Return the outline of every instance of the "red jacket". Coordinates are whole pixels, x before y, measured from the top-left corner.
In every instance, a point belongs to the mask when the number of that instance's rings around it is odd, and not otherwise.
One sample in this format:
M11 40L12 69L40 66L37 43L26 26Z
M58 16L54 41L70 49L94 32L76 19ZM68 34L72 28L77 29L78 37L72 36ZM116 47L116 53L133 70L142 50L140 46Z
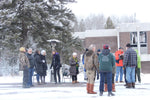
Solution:
M121 50L119 50L115 52L115 59L120 61L118 62L120 63L116 63L116 66L123 66L123 60L119 60L119 55L121 55L125 53Z

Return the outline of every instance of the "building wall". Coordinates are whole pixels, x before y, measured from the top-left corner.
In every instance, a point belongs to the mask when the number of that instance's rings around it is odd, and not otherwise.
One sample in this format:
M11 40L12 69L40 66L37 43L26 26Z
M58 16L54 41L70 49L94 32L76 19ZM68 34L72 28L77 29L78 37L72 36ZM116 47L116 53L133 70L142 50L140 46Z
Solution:
M120 47L123 47L124 51L126 50L126 44L129 43L130 43L130 32L121 32L119 33L120 41Z
M113 36L109 37L89 37L85 38L85 48L88 48L90 44L95 44L96 45L96 49L100 48L101 49L102 49L104 44L108 44L110 46L111 50L111 52L113 52L114 53L117 49L117 37L116 36Z
M147 44L148 54L150 54L150 31L148 31L147 34Z
M150 61L143 61L145 62L141 62L141 69L142 73L150 73L150 68L149 64L150 66Z

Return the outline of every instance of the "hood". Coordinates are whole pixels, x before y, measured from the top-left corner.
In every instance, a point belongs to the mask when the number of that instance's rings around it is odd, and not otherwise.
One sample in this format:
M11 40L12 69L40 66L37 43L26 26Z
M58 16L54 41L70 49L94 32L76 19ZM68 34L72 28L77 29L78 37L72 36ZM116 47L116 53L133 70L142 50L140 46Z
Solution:
M86 56L91 56L93 53L92 49L91 51L90 49L88 52L87 50Z
M111 52L110 51L109 49L103 49L102 52L102 54L107 55Z

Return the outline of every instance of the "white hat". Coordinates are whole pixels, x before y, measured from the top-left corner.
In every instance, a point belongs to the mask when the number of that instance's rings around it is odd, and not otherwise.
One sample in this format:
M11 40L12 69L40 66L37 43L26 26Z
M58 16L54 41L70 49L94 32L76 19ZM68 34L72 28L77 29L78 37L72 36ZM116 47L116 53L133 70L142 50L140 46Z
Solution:
M42 50L41 53L42 55L47 52L44 50Z
M72 55L75 56L78 54L75 52L74 51Z

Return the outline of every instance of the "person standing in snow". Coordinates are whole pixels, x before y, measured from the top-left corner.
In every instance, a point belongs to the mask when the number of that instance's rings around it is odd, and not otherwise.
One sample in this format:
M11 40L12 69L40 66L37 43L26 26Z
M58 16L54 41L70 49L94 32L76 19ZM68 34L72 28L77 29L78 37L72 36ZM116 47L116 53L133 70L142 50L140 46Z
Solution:
M116 66L113 67L113 69L112 69L112 92L116 92L116 89L115 89L115 73L116 73ZM107 92L109 90L107 89L107 77L105 77L104 92ZM114 59L116 59L114 58ZM111 49L110 49L111 50ZM115 57L115 56L114 57Z
M78 67L79 69L79 64L77 56L77 53L75 51L72 55L72 58L70 60L70 66L71 66L69 70L70 72L71 77L72 75L72 83L74 84L75 83L79 83L77 80L77 75L79 74L79 70Z
M29 74L29 83L31 87L33 86L32 79L32 78L34 71L35 64L33 55L32 54L32 48L29 48L28 51L27 56L30 63Z
M44 50L42 50L41 53L42 66L43 71L42 75L43 79L43 83L45 84L45 77L47 73L46 74L47 68L46 56L45 58L46 54L46 51Z
M96 75L96 70L99 74L98 65L98 60L96 52L95 54L96 46L93 44L92 43L89 47L89 50L86 52L84 61L85 63L85 67L88 79L87 82L87 88L86 86L87 90L87 93L92 94L98 94L92 90L94 90L94 83Z
M26 51L24 47L22 47L20 48L19 61L20 61L19 66L19 70L22 71L23 71L23 88L30 88L29 81L29 70L30 66L29 61L25 53L26 53Z
M42 72L43 74L42 62L40 52L41 51L37 50L36 51L34 55L35 61L35 67L36 65L35 70L37 74L37 80L39 86L40 84L40 79L42 84Z
M118 83L118 78L120 73L120 81L122 84L123 80L123 53L124 55L123 49L121 46L118 51L115 52L116 66L116 83Z
M138 55L138 50L135 50L137 54L137 66L135 70L135 83L136 81L136 75L138 79L138 82L141 83L141 79L140 75L141 71L141 59L139 53Z
M87 47L85 51L83 54L82 59L82 63L84 66L84 80L87 80L86 69L85 68L84 61L84 57L87 51L88 51Z
M107 84L108 92L108 96L114 96L114 94L112 92L112 72L113 68L115 65L115 58L113 54L111 52L110 54L109 46L108 45L104 45L103 48L102 52L99 56L99 60L100 66L99 64L100 76L100 88L99 86L100 96L104 95L103 94L104 88L104 82L106 76L107 78Z
M60 82L60 68L61 66L60 61L60 57L59 53L56 52L56 50L53 50L52 53L53 54L52 63L50 69L53 67L54 71L54 76L55 84L57 84L57 79L56 75L57 73L59 84Z
M124 55L123 66L126 67L126 73L127 87L125 88L135 88L135 69L137 65L137 52L136 54L135 50L132 49L130 44L129 42L126 46L126 51Z

